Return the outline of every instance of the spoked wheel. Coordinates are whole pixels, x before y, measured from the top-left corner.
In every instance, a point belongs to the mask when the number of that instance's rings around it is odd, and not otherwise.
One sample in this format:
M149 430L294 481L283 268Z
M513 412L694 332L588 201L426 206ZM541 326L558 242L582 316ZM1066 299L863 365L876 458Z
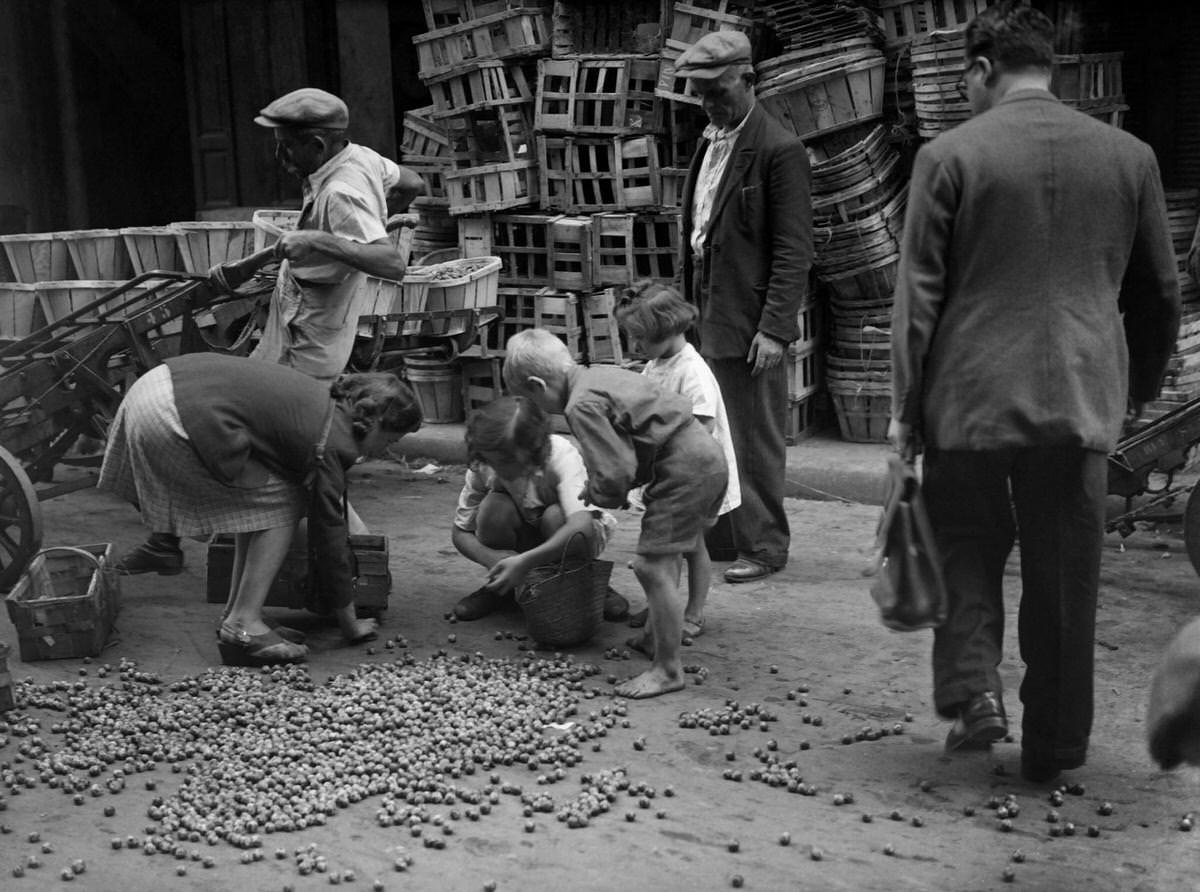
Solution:
M40 504L35 488L21 465L11 453L0 447L0 591L7 591L16 583L32 558L41 549L43 532Z
M1183 525L1184 542L1189 559L1195 571L1200 575L1200 484L1193 487L1188 497L1184 512Z

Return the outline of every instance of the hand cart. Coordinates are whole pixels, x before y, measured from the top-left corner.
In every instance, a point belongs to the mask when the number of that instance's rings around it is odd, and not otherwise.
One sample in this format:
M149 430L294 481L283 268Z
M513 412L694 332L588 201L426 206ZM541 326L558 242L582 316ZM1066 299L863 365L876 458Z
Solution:
M1106 522L1106 532L1118 532L1124 537L1134 532L1136 522L1182 523L1185 547L1193 568L1200 574L1200 493L1194 480L1185 484L1176 484L1175 475L1186 468L1191 450L1200 440L1200 399L1195 399L1149 423L1120 441L1108 457L1108 494L1125 498L1126 511ZM1134 498L1148 496L1146 501L1134 507ZM1181 500L1183 511L1172 509Z

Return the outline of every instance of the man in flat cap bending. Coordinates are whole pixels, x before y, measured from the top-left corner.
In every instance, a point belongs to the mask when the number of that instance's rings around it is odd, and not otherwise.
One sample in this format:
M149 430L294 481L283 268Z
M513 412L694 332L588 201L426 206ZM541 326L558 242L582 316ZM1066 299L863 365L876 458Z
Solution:
M689 80L689 90L699 97L710 122L691 163L684 190L682 217L682 284L686 298L700 308L699 345L724 394L738 467L743 503L729 514L738 559L724 573L727 582L747 582L763 578L785 566L791 537L783 503L786 454L785 429L788 406L787 346L799 337L798 312L806 297L812 253L810 166L804 145L756 105L750 42L741 32L721 31L707 35L679 56L674 71Z
M255 122L274 131L276 159L287 172L301 179L303 204L297 228L279 236L273 256L260 254L214 267L212 277L219 286L235 287L272 259L282 260L261 340L250 357L293 367L317 379L331 381L344 370L353 347L363 282L367 275L399 281L405 274L406 262L387 236L386 225L390 208L402 212L425 187L418 175L366 147L352 143L345 137L350 117L346 104L338 97L317 88L302 88L283 95L262 109ZM155 531L147 541L127 552L115 569L126 574L155 573L174 576L184 568L178 536ZM355 515L352 532L364 531Z

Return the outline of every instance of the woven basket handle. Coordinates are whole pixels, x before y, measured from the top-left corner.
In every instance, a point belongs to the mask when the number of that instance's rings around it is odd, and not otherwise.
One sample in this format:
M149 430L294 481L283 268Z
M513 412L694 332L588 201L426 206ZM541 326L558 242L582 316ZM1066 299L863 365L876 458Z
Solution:
M580 531L575 531L564 544L557 571L559 575L565 573L565 565L570 547L575 537L580 536L584 536L586 546L586 536ZM589 556L585 559L585 563L590 563L592 559L589 552Z
M40 550L33 555L31 562L38 557L40 557L52 552L63 552L72 553L84 556L93 562L97 569L101 569L101 561L96 555L82 548L74 546L50 546Z

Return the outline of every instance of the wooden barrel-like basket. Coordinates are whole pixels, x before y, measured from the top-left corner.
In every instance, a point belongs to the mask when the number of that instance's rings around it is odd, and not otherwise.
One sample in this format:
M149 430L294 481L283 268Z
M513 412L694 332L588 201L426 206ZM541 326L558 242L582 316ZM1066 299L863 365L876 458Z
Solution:
M154 226L150 227L127 227L120 230L132 265L134 277L153 270L172 271L183 271L184 267L174 228L170 226Z
M191 274L207 274L213 266L248 256L253 250L256 228L251 221L191 221L172 223L185 270Z
M0 241L17 281L25 284L70 279L74 272L69 249L60 232L45 232L6 235L0 236Z
M892 388L890 384L875 382L849 382L830 377L827 381L827 386L843 439L853 442L886 443L888 425L890 420Z
M132 277L132 264L120 229L90 229L61 232L60 237L65 241L73 263L76 275L83 280L124 280Z
M758 95L765 109L796 135L807 140L882 117L885 56L877 50L865 50L828 58L779 73L760 84Z

